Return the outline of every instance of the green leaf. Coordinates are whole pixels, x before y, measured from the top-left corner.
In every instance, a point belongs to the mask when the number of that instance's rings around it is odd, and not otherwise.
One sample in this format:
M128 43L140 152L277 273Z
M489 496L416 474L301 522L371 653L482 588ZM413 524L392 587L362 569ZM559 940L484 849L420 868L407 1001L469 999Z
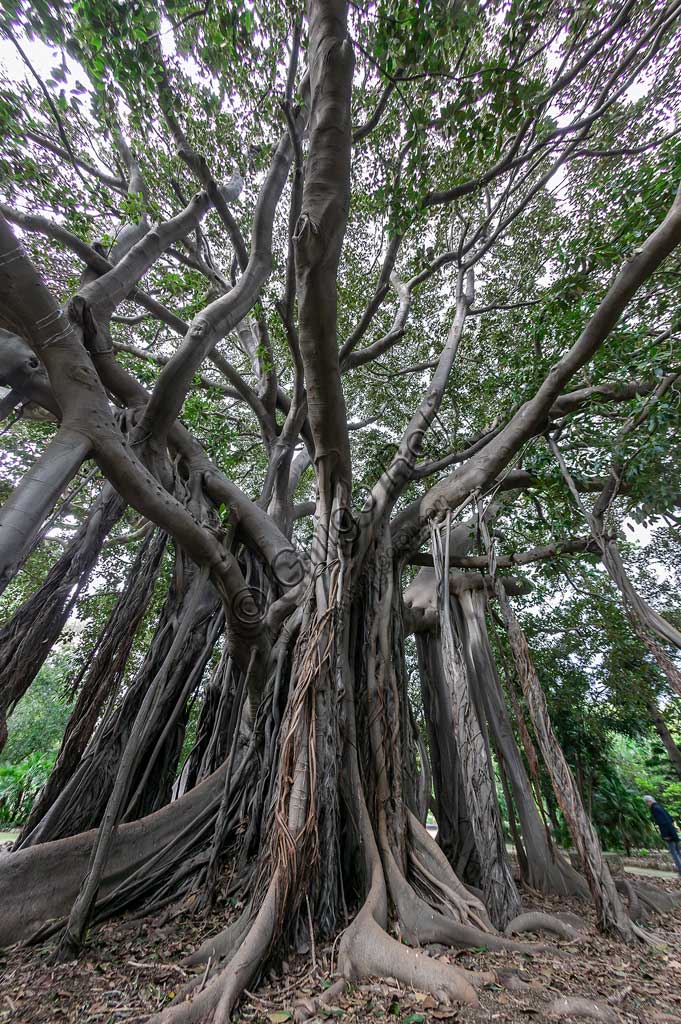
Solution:
M292 1012L287 1010L281 1010L279 1011L275 1011L268 1013L267 1017L271 1024L284 1024L284 1022L291 1020L293 1016Z

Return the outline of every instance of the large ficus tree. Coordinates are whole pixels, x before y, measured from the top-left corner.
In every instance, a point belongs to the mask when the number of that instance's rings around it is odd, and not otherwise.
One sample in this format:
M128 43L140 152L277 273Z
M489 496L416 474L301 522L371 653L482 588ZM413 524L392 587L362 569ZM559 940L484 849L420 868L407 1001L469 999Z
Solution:
M0 522L0 574L8 603L0 651L0 730L75 613L86 626L71 689L75 702L55 767L2 874L2 941L57 936L57 955L77 955L89 922L135 907L180 906L198 912L214 901L227 860L245 908L235 924L208 940L192 960L210 964L163 1014L162 1021L225 1020L272 951L310 932L330 936L345 926L337 961L342 976L389 975L450 1000L476 1001L475 987L488 978L418 955L420 942L529 948L499 933L522 928L520 897L508 862L494 778L499 767L523 880L546 893L592 894L601 927L630 942L643 938L611 876L555 732L516 605L518 595L554 604L563 565L588 562L587 587L617 596L631 640L652 681L644 700L681 690L675 656L681 637L620 534L623 522L657 520L673 562L679 418L675 354L681 202L678 195L679 3L346 3L122 4L7 1L0 26L13 73L2 82L2 203L0 207L0 374L7 472ZM540 758L581 859L579 873L553 848L539 785ZM437 845L423 826L431 802L439 823ZM189 711L197 733L182 755Z

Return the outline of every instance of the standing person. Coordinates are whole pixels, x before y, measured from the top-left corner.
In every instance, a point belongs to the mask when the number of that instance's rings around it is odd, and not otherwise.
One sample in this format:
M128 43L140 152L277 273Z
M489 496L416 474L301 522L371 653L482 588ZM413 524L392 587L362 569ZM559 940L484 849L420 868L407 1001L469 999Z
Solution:
M679 836L674 825L673 819L664 807L651 796L648 795L644 797L644 801L648 806L655 821L662 837L667 843L677 871L681 876L681 852Z

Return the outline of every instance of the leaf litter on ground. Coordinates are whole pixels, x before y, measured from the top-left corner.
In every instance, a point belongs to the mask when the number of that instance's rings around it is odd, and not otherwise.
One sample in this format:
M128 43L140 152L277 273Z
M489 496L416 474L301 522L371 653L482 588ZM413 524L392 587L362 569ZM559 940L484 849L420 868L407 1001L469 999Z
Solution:
M494 971L497 980L481 990L479 1007L440 1006L431 994L399 986L390 979L371 979L349 986L325 1005L316 1001L337 979L331 974L335 955L333 944L317 949L317 968L312 970L309 954L296 954L270 966L239 1008L234 1019L255 1024L285 1024L299 1020L298 1007L308 1007L308 1024L337 1020L347 1024L427 1024L432 1021L441 1024L525 1024L532 1020L551 1022L549 1007L565 997L580 997L605 1007L620 1024L681 1024L681 955L681 910L655 918L655 930L668 941L665 949L630 948L596 934L591 907L576 900L544 898L531 909L576 913L589 922L584 942L554 946L532 957L521 953L446 949L441 946L425 947L426 954L465 969ZM222 899L208 917L183 913L162 924L130 917L93 927L85 951L77 962L55 965L49 963L50 946L11 949L0 953L0 1024L138 1024L167 1004L179 985L191 974L179 962L211 933L217 932L238 915L238 909ZM657 879L652 883L668 891L681 891L676 880ZM586 1018L562 1017L569 1024L577 1024Z

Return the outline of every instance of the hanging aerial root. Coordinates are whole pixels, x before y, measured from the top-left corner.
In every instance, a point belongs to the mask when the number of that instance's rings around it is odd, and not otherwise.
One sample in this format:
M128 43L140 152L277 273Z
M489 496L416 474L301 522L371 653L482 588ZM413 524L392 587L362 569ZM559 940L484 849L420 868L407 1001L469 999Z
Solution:
M547 931L569 941L579 940L584 935L569 924L552 915L541 912L528 912L517 916L505 928L505 935L519 934L523 932L532 932Z

